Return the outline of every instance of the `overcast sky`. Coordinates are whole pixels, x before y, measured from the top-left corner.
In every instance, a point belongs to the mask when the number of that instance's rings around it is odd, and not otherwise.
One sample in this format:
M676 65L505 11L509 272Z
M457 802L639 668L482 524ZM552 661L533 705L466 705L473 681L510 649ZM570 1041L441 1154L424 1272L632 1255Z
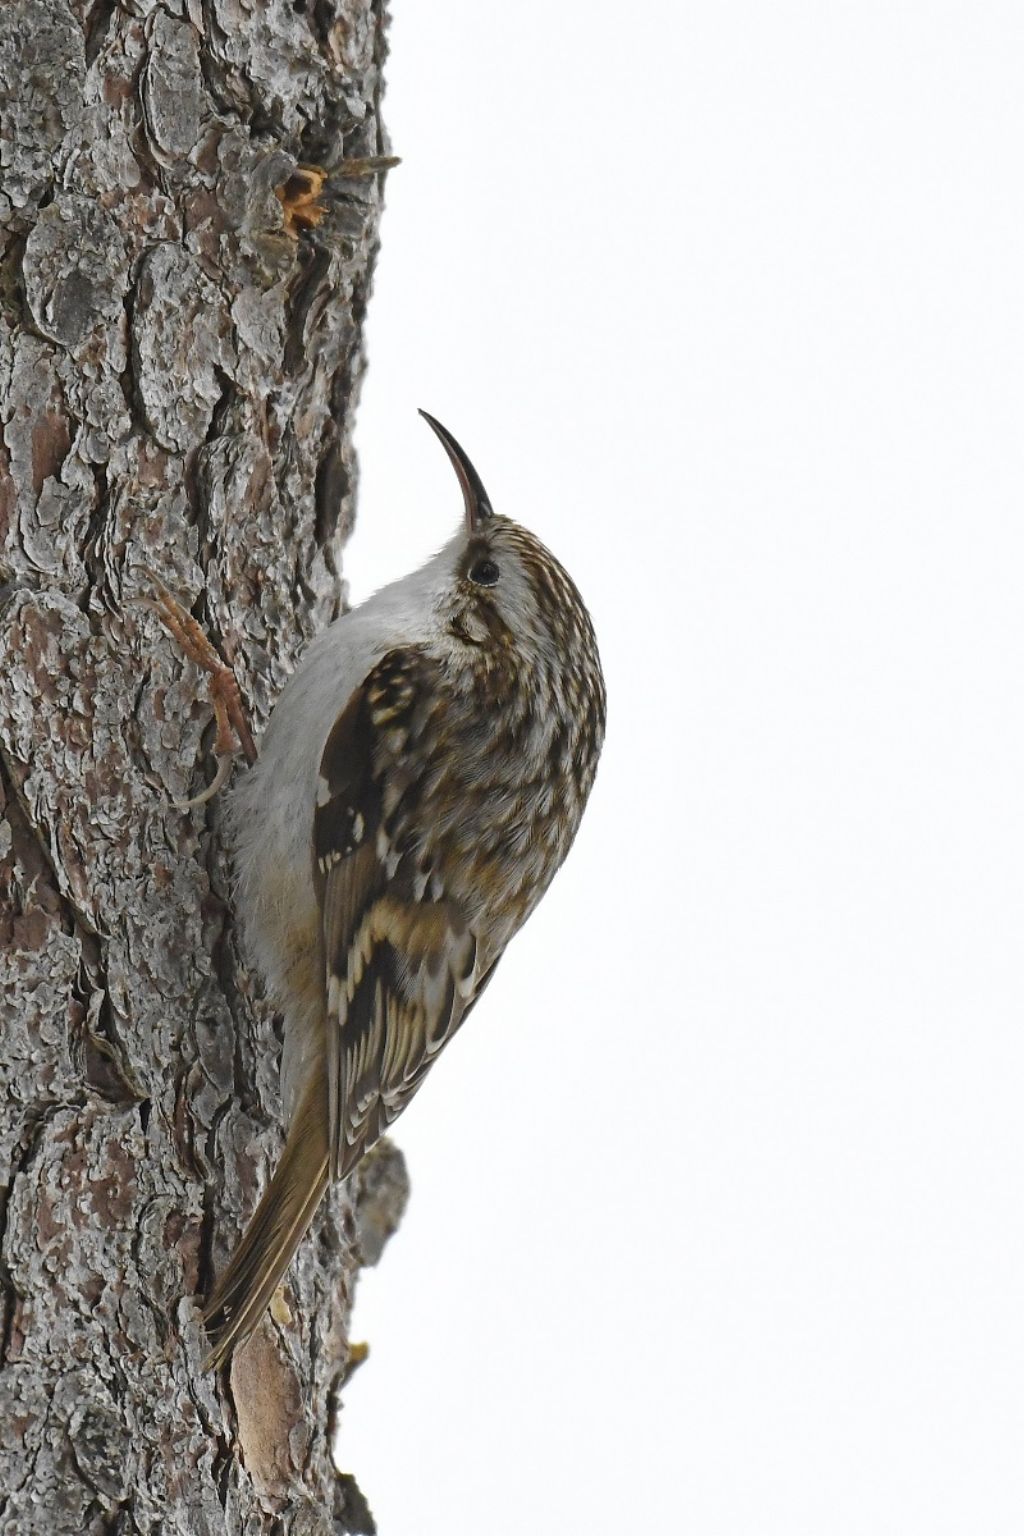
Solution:
M1024 721L1024 463L1023 9L983 2L616 4L578 0L394 0L385 116L402 166L390 176L359 431L362 516L345 564L357 599L432 553L459 522L458 487L416 407L436 412L472 454L496 508L533 526L571 570L593 611L609 683L609 734L597 786L575 850L476 1013L397 1128L415 1188L405 1224L360 1290L355 1323L372 1356L345 1393L340 1458L357 1472L386 1536L867 1536L1024 1531Z

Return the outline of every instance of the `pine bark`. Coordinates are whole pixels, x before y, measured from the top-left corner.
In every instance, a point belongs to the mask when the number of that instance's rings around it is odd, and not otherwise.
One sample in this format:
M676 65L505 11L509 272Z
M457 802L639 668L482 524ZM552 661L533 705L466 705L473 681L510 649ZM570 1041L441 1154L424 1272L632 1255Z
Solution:
M319 229L293 224L279 195L300 162L343 174L347 162L386 151L380 112L385 0L8 0L0 6L0 1010L0 1535L293 1533L304 1536L373 1530L354 1480L335 1477L331 1454L341 1386L352 1361L347 1324L358 1265L374 1260L406 1197L402 1160L388 1147L325 1207L269 1317L224 1377L202 1373L201 1299L251 1211L280 1143L279 1029L236 947L218 804L183 812L173 806L211 776L212 714L203 677L183 658L145 601L152 571L193 610L233 665L258 732L300 651L344 603L339 553L355 514L351 420L363 365L361 328L378 236L383 176L339 177Z

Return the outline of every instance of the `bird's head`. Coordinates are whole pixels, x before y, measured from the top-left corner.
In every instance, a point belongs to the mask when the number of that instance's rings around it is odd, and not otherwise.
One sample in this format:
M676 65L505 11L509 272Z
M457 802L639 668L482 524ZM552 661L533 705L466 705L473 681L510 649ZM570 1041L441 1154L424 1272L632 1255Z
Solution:
M421 411L447 452L462 489L464 504L464 526L442 553L446 576L440 602L441 617L453 639L483 654L517 656L520 664L538 666L543 672L558 674L575 665L601 676L592 626L581 596L567 572L535 535L509 518L496 514L478 473L457 440L431 414Z

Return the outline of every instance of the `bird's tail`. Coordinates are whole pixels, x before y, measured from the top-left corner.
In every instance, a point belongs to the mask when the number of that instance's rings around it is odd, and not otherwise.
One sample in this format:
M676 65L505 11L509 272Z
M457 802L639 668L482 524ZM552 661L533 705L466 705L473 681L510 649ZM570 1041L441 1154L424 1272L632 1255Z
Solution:
M215 1369L249 1336L283 1277L328 1185L328 1168L326 1092L322 1081L310 1084L297 1107L279 1164L232 1258L217 1282L203 1312L211 1347L203 1369Z

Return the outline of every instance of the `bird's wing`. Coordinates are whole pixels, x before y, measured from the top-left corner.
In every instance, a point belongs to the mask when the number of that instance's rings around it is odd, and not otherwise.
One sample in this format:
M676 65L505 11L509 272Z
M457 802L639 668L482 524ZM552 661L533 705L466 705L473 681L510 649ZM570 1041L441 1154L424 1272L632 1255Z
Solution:
M323 754L314 823L314 875L320 903L327 1005L328 1136L333 1177L343 1177L408 1103L434 1058L456 1031L477 987L477 941L463 913L423 868L421 841L413 834L415 806L432 765L425 747L427 703L436 684L430 661L414 648L394 650L380 660L351 698L332 729Z

